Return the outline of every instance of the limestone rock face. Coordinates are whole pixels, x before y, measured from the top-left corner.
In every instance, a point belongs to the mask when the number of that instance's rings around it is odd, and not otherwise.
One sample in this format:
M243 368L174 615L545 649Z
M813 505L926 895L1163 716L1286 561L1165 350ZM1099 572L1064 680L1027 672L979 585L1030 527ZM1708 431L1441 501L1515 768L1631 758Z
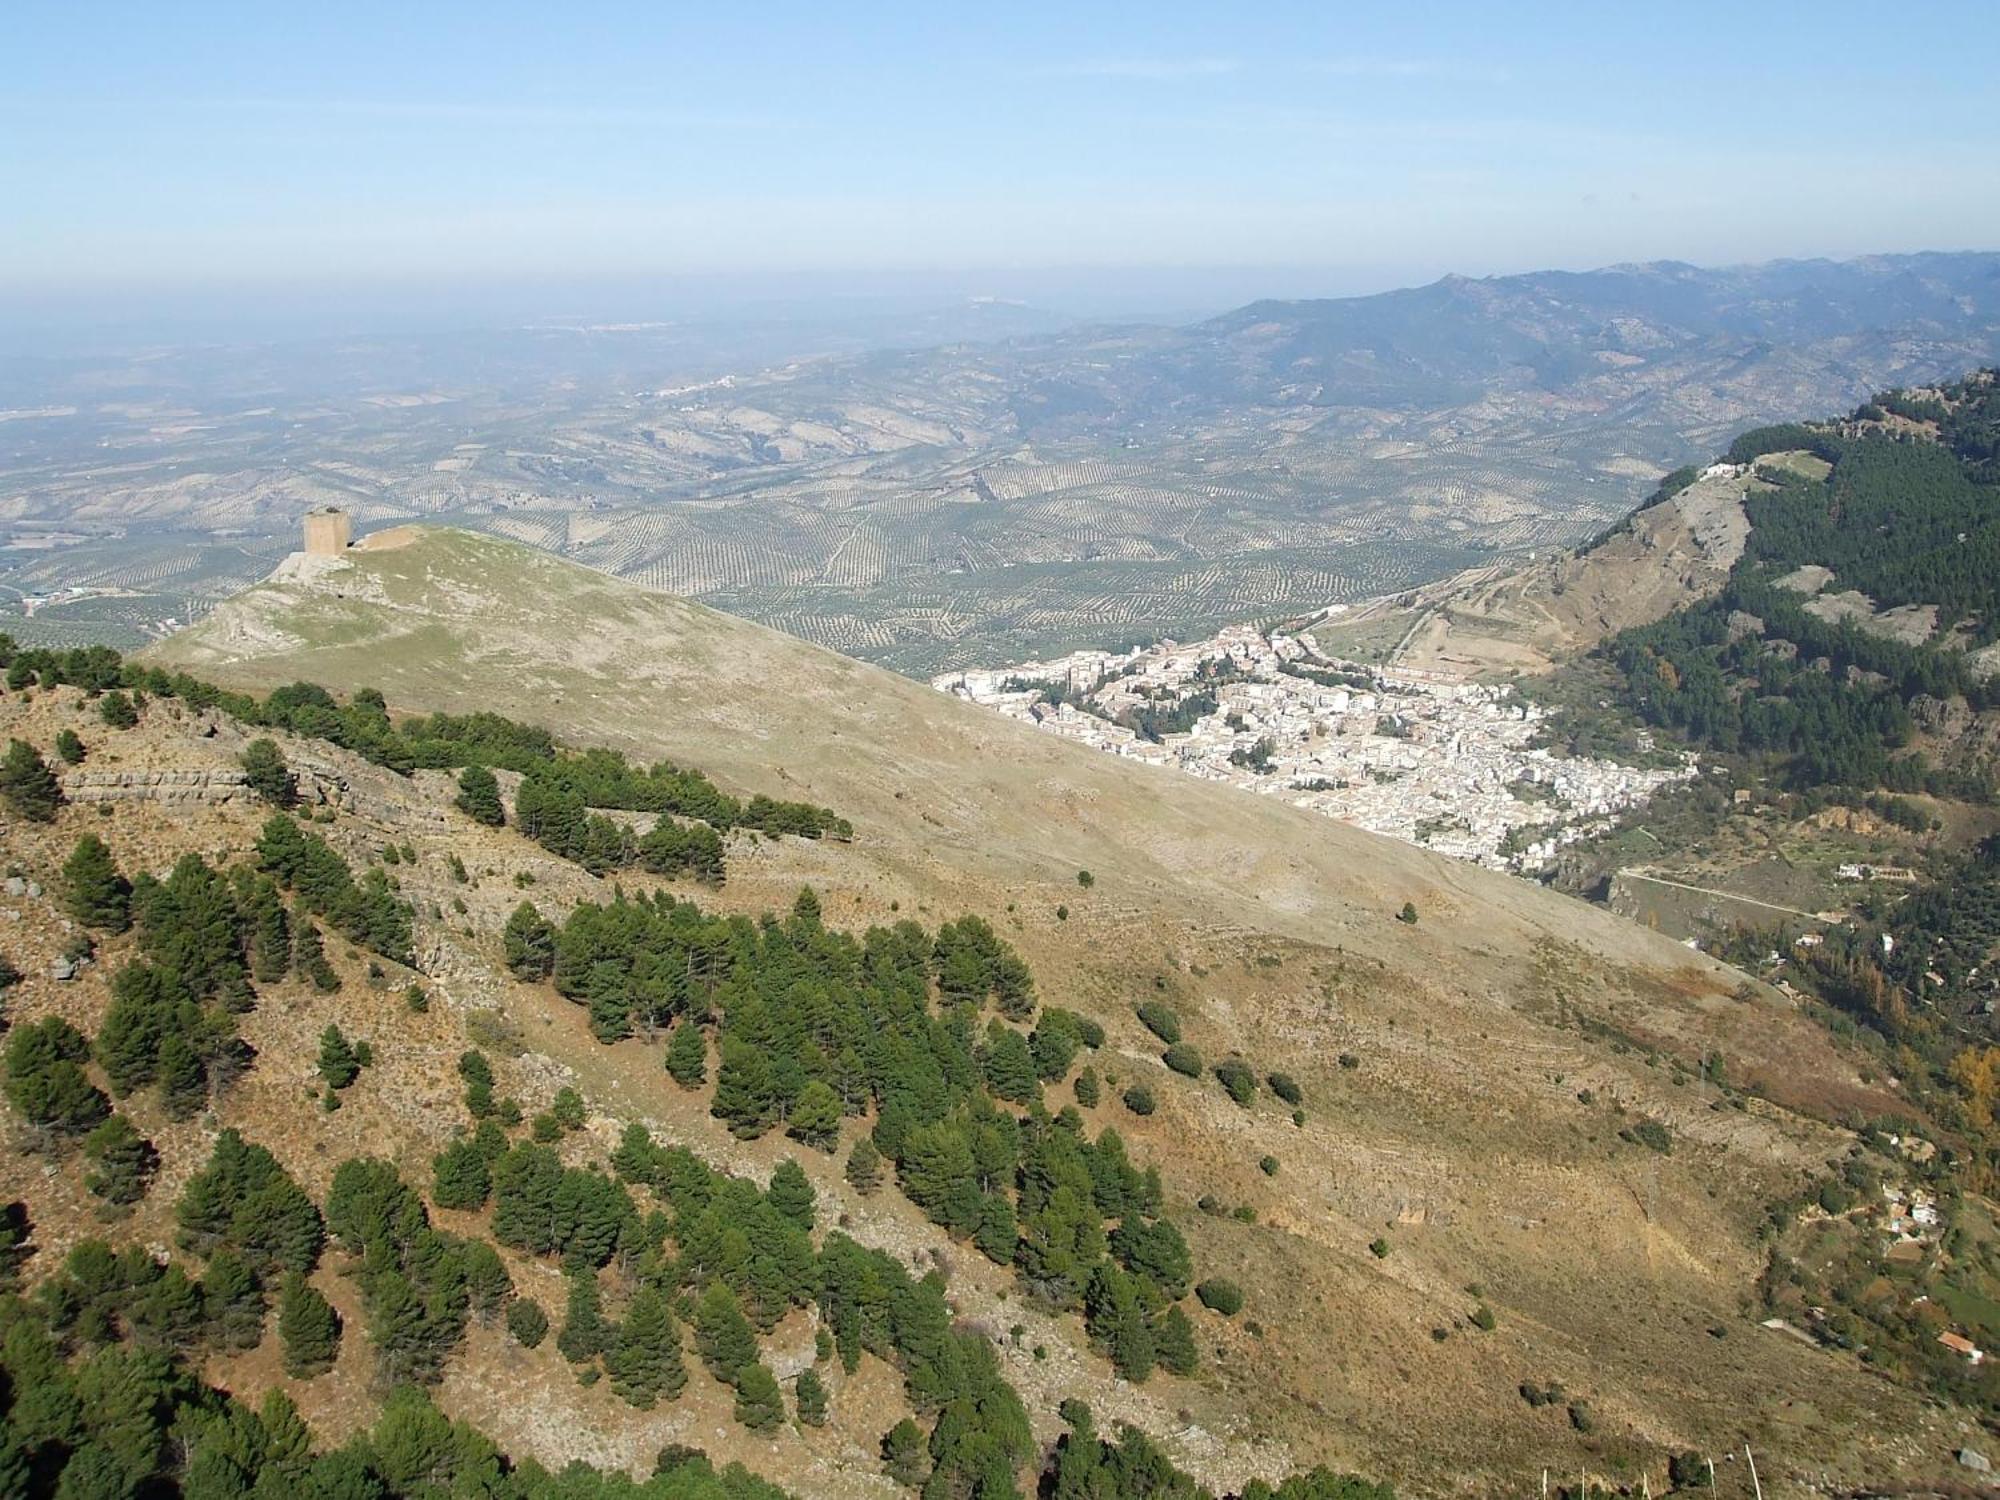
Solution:
M208 768L204 769L155 769L120 771L83 769L67 773L62 782L65 797L72 803L96 803L151 800L169 805L226 803L252 797L245 773L239 769Z

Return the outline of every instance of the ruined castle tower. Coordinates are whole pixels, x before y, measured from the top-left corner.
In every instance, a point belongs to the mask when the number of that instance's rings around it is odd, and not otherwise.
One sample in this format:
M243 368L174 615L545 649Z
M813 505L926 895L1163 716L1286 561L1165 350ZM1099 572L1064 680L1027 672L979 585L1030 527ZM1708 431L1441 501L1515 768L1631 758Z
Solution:
M335 507L325 507L308 512L304 519L304 551L310 555L340 556L348 549L351 539L351 519L345 512Z

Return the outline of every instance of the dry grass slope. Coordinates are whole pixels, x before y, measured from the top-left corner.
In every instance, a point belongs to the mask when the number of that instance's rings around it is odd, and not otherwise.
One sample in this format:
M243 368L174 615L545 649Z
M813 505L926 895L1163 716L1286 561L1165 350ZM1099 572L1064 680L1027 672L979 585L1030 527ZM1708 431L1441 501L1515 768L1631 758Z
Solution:
M1564 1473L1681 1447L1756 1444L1767 1483L1852 1483L1941 1472L1957 1432L1856 1363L1763 1331L1745 1318L1763 1207L1845 1150L1828 1111L1883 1106L1813 1026L1720 965L1583 904L1266 801L1099 756L760 627L490 537L426 530L325 568L290 567L155 651L160 660L233 685L263 687L298 678L382 689L398 709L496 710L553 726L566 738L699 765L732 790L810 797L854 820L853 846L763 845L740 856L717 906L761 911L811 881L838 923L983 912L1024 952L1047 999L1102 1018L1111 1035L1101 1070L1154 1087L1161 1108L1141 1121L1108 1097L1096 1113L1161 1169L1204 1274L1235 1275L1250 1292L1244 1319L1202 1319L1206 1372L1195 1381L1122 1388L1067 1329L1003 1300L1005 1283L910 1215L845 1203L901 1248L949 1252L966 1316L1030 1329L1009 1370L1041 1414L1071 1390L1142 1422L1211 1484L1321 1459L1373 1470L1427 1493L1518 1491L1545 1463ZM508 835L494 835L475 940L427 930L439 968L509 1010L532 1050L575 1072L608 1115L641 1115L718 1157L766 1166L778 1144L736 1146L671 1091L642 1045L598 1048L570 1006L491 979L491 932L509 901L511 869L533 869L551 909L597 885ZM1293 1073L1308 1096L1303 1127L1266 1094L1252 1110L1164 1069L1132 1006L1157 995L1176 1003L1202 1053ZM1715 1050L1764 1096L1733 1110L1650 1056ZM1597 1430L1587 1439L1516 1392L1554 1379L1592 1403ZM1618 1139L1639 1118L1663 1120L1676 1144L1665 1157ZM1201 1197L1254 1209L1255 1223L1193 1210ZM507 1405L455 1381L447 1394L471 1411ZM474 839L462 823L435 837L435 858ZM1499 1316L1490 1334L1467 1321L1482 1296Z

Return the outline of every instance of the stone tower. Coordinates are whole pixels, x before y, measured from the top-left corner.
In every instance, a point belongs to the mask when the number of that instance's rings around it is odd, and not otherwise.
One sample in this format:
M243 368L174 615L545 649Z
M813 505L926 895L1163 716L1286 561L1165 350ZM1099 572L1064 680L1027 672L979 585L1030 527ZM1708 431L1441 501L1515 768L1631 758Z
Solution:
M309 555L340 556L348 549L351 539L351 519L345 512L335 507L325 507L308 512L304 519L304 550Z

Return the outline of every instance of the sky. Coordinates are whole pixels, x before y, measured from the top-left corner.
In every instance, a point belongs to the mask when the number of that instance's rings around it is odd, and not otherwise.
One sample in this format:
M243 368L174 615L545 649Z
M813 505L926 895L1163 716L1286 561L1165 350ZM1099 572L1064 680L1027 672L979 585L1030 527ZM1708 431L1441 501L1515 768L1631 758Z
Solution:
M550 279L677 277L687 287L935 286L955 290L1224 302L1246 287L1286 295L1369 291L1436 277L1669 258L1716 264L1788 256L2000 247L1999 4L1787 4L1268 3L747 5L541 3L133 4L7 0L0 26L0 297L68 299L205 288L273 294L318 284L466 286Z

